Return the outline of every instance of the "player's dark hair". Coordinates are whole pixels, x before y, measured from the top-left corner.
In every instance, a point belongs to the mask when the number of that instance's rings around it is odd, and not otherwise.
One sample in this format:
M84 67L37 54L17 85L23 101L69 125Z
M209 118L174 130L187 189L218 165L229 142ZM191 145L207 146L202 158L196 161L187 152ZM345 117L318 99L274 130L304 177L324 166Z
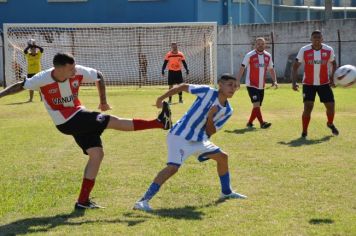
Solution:
M319 30L314 30L311 35L312 36L318 34L318 35L322 35L321 31Z
M67 64L74 64L75 62L74 58L71 54L65 53L58 53L54 56L53 60L53 64L55 67L58 66L65 66Z
M236 77L233 76L233 75L226 73L222 75L221 76L219 79L219 81L223 81L234 80L236 81Z

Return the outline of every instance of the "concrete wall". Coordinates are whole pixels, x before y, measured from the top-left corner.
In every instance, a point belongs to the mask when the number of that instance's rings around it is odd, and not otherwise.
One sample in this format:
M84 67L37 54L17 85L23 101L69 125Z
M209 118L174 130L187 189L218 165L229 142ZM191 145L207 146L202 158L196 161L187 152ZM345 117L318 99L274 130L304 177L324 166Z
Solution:
M238 26L232 25L233 38L232 45L230 43L230 26L218 26L218 75L231 71L231 66L230 51L232 48L233 56L233 73L236 74L239 68L245 54L253 48L255 38L261 36L265 37L268 43L267 51L272 52L271 37L271 33L274 29L274 60L277 76L281 79L289 81L289 73L285 72L291 69L289 67L294 58L294 56L299 50L303 46L310 43L310 35L313 30L319 29L323 32L324 38L324 42L334 48L337 64L341 60L341 65L350 64L356 65L356 19L349 19L345 20L331 20L327 22L322 21L300 22L277 23L273 25L269 24L259 24ZM340 31L341 41L341 47L339 47L338 40L338 30Z

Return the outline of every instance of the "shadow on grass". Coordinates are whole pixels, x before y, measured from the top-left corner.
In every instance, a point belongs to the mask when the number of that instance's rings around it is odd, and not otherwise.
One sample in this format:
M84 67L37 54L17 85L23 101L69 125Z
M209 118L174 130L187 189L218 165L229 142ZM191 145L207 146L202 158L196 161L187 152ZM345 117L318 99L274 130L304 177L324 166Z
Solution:
M33 102L27 101L23 102L19 102L4 104L7 105L19 105L24 104L31 103Z
M114 223L112 224L121 223L126 224L129 226L133 226L137 224L141 223L145 221L144 219L128 220L115 219L113 220L89 220L78 222L69 222L69 220L77 218L84 216L85 211L74 211L69 214L61 214L53 216L32 218L21 219L10 223L5 225L0 225L0 235L19 235L33 233L43 232L47 232L56 227L61 226L76 226L84 224L98 223L102 222L103 223Z
M255 128L246 128L248 127L241 129L229 130L225 130L226 134L227 133L243 134L249 132L254 132L258 130Z
M335 222L331 219L327 219L313 218L314 219L310 219L309 222L309 223L314 225L327 224L332 224Z
M158 217L167 218L179 219L190 220L202 220L205 213L201 211L201 209L210 207L215 206L225 201L226 200L218 200L204 205L198 206L188 206L177 208L163 208L155 210L151 212L147 212L147 213L158 216ZM123 215L133 217L138 216L140 216L132 213L127 213Z
M292 140L288 142L282 141L278 142L278 144L287 145L291 147L298 147L306 145L313 145L322 143L327 141L330 140L331 137L334 137L330 135L319 139L310 139L302 138L302 137Z

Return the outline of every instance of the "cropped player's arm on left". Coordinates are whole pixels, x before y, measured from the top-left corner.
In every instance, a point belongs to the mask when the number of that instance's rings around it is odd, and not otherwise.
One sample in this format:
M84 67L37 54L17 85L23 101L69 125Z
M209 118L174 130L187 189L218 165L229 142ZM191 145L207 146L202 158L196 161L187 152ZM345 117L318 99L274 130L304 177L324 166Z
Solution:
M103 75L102 74L99 70L97 73L98 80L95 82L98 90L100 101L100 105L99 103L98 109L100 109L102 111L110 110L111 108L109 104L107 103L106 96L106 88Z
M0 92L0 98L5 96L14 94L20 92L24 90L23 86L24 84L24 80L23 82L19 82L12 85L1 91Z

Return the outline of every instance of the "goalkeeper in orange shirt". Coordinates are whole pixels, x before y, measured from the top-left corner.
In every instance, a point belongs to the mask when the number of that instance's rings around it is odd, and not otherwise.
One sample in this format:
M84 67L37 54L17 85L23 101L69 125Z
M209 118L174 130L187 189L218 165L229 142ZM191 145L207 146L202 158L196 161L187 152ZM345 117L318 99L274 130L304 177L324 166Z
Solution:
M171 46L171 50L166 54L162 68L162 75L164 78L165 70L168 63L168 81L169 89L171 89L172 88L174 84L180 84L184 82L183 80L182 71L182 63L184 67L188 76L189 72L187 64L188 63L186 63L184 54L180 51L178 49L177 43L172 41ZM180 92L179 95L179 103L183 103L182 92ZM169 103L172 103L172 98L170 95L169 99Z
M43 52L43 48L37 45L34 39L30 39L27 44L28 46L24 49L24 53L27 61L27 78L31 78L32 77L36 74L41 71L41 59ZM29 93L30 97L28 101L28 102L32 102L33 101L34 91L29 89ZM42 98L40 93L41 100L42 102Z

